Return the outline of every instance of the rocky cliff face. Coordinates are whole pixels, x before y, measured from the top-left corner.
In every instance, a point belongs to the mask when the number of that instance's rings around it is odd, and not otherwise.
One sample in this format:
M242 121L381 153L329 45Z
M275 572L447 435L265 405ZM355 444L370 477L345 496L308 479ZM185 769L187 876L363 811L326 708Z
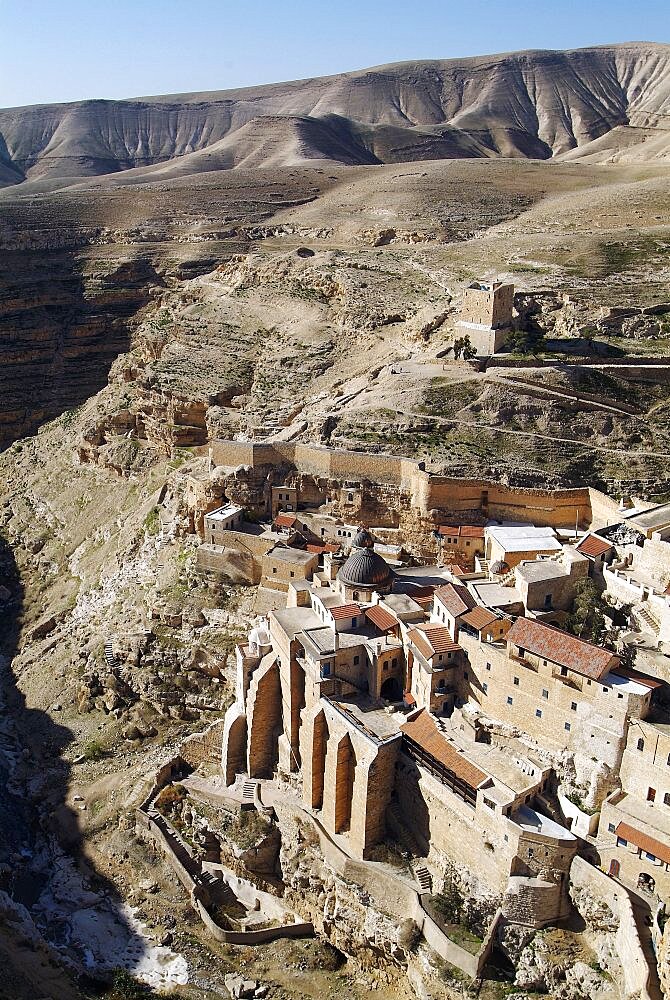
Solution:
M328 77L232 91L118 101L93 101L12 109L0 112L0 183L13 184L41 178L66 179L148 168L178 159L178 172L196 172L240 166L288 166L306 160L329 160L347 164L384 163L440 158L515 156L543 159L584 148L613 130L629 124L644 130L667 130L669 46L646 43L633 43L563 52L537 51L465 59L402 63ZM650 155L668 155L665 137ZM621 146L647 137L620 138Z

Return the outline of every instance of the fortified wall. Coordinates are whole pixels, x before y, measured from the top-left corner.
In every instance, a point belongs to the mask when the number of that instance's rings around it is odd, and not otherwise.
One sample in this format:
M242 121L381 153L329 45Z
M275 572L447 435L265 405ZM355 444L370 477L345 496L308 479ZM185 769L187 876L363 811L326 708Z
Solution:
M487 480L453 478L435 475L427 471L424 463L398 456L330 449L322 446L285 442L245 442L214 440L211 445L212 457L215 465L231 468L243 466L256 469L262 466L274 468L292 466L299 473L321 479L355 484L366 482L388 486L407 496L410 505L419 516L432 517L432 512L480 511L486 517L502 520L523 520L542 526L560 527L589 526L592 519L591 491L587 488L548 490L508 486Z

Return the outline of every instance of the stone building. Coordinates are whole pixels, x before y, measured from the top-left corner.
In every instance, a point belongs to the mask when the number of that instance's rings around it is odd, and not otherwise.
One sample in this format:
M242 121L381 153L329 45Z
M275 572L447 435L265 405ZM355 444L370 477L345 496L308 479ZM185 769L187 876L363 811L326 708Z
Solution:
M412 713L402 727L403 739L396 792L401 814L412 818L412 832L423 845L428 859L438 869L450 858L474 873L486 873L485 880L490 890L503 896L503 912L510 920L535 927L556 921L569 912L567 877L578 843L570 832L533 808L532 801L544 791L552 771L519 746L505 749L476 742L467 743L456 726L443 733L426 710Z
M567 880L577 846L576 834L545 814L556 777L550 758L572 759L589 777L589 802L616 817L611 858L628 826L661 844L658 816L666 796L660 739L648 766L648 788L656 791L645 827L626 799L615 798L620 772L633 774L631 731L643 726L646 753L661 730L650 722L656 681L623 667L617 655L536 620L547 612L547 592L553 608L568 603L570 587L589 571L589 557L559 543L553 530L532 530L531 526L486 535L514 563L496 579L456 579L439 566L391 567L375 549L375 538L364 528L353 533L349 555L277 547L264 555L264 574L285 591L285 602L237 648L237 695L223 722L222 768L228 785L244 776L289 782L337 845L354 858L370 858L375 845L404 824L435 878L459 867L482 886L509 921L539 927L559 920L568 913ZM521 618L483 606L478 590L483 581L504 591L517 590ZM281 572L272 573L272 558L285 562ZM662 860L645 839L640 849Z
M485 530L485 557L491 569L496 563L502 563L509 571L522 561L536 558L540 555L552 555L558 553L562 547L556 536L556 531L550 527L537 527L531 524L519 526L507 526L489 525Z
M303 550L282 545L276 545L262 556L261 566L262 572L261 585L272 589L287 591L289 583L293 580L310 580L318 567L319 557L318 553Z
M592 575L601 573L605 565L611 562L615 554L615 549L612 543L606 539L595 533L588 533L579 542L575 547L577 552L589 559L590 566L589 573Z
M459 631L459 642L468 656L462 675L456 678L459 701L480 706L487 716L507 722L526 732L540 745L555 751L567 750L590 758L594 756L614 773L618 773L630 718L645 718L650 709L654 683L643 677L632 679L621 669L618 658L608 650L583 641L558 629L530 619L518 618L506 635L505 642L483 642L474 639L463 630Z
M504 346L508 333L512 326L512 316L514 297L514 284L478 281L473 283L464 291L460 317L456 327L460 336L468 336L471 344L479 356L488 356L494 354Z
M294 486L279 485L281 486L272 486L271 493L271 514L273 519L281 512L296 512L298 509L298 488Z
M660 901L670 902L670 726L647 720L636 720L630 724L620 771L621 787L610 795L603 804L599 822L598 843L602 865L612 876Z
M204 538L206 543L218 545L223 532L231 530L240 530L244 517L244 511L242 507L230 502L204 515Z
M521 561L514 569L514 587L519 594L524 607L524 613L535 617L551 615L553 611L568 611L571 607L575 596L577 582L588 576L590 565L589 559L575 548L566 545L555 556Z
M461 525L439 525L437 529L436 534L440 549L442 560L446 563L453 560L457 563L462 563L469 567L473 565L475 556L483 556L485 548L484 541L484 526L463 524Z

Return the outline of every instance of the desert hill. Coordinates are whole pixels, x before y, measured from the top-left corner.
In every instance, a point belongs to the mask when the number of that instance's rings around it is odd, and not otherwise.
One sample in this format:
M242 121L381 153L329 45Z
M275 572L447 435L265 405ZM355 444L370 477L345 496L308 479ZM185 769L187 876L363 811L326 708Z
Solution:
M639 42L566 51L534 51L452 60L401 63L333 76L229 91L108 101L98 100L0 110L0 186L40 180L70 180L165 164L178 159L181 174L244 166L265 167L289 166L316 160L351 165L468 157L526 157L544 159L585 154L592 160L665 158L670 155L670 45Z

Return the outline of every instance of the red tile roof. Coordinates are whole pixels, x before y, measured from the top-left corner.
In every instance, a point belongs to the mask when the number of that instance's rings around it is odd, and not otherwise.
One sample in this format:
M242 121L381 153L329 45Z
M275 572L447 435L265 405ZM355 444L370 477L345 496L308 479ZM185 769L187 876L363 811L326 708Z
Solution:
M594 534L589 534L579 542L576 548L582 554L596 558L612 548L612 544L609 542Z
M484 538L484 527L475 525L440 525L437 530L439 535L446 535L458 537Z
M288 528L293 527L296 521L295 515L283 514L279 514L275 519L274 524L279 527L284 527Z
M478 606L463 616L461 620L464 623L479 631L496 621L500 620L499 616L485 608Z
M379 605L376 605L366 609L365 614L368 619L378 628L382 631L386 632L398 626L398 619L389 611Z
M458 526L440 525L437 529L438 534L442 536L451 536L458 537L459 531Z
M359 605L354 603L353 603L327 608L334 619L344 619L358 616L361 610Z
M507 641L535 655L567 668L591 679L600 680L610 668L618 665L618 659L611 651L582 640L559 629L525 618L518 618L507 635Z
M435 623L422 623L410 630L408 636L422 653L428 658L432 658L435 654L460 650L459 644L453 640L446 627Z
M326 547L321 545L313 544L308 543L306 547L307 551L314 554L322 554L327 551Z
M460 528L460 533L461 537L482 538L484 537L484 526L468 525L462 525Z
M666 864L670 864L670 844L664 843L645 833L638 831L625 822L620 822L616 829L616 835L628 841L644 851L649 853L658 858Z
M459 584L448 584L437 589L434 595L455 618L476 607L476 601L465 587Z
M434 719L422 708L414 717L409 719L400 727L402 732L410 739L417 744L432 757L474 789L478 787L489 775L482 771L440 733Z
M448 567L449 571L456 577L462 577L468 574L469 571L457 563L449 562Z

